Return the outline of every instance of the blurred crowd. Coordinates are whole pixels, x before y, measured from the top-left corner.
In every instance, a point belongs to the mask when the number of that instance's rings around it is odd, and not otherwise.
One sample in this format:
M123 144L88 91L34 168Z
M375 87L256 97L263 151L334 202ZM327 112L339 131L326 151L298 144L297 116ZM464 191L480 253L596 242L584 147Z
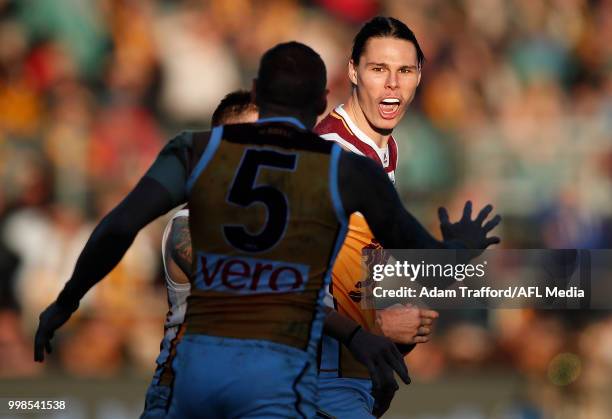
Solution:
M57 369L81 376L110 376L128 368L150 374L161 337L166 304L160 267L161 219L142 232L120 265L83 300L78 314L56 339L56 352L44 366L33 364L31 343L38 313L52 301L70 275L79 252L96 222L137 182L165 142L182 129L207 128L210 115L221 98L233 89L250 87L261 53L276 43L294 39L308 44L321 54L328 68L329 105L343 102L350 91L345 69L354 35L362 22L379 13L401 19L414 30L426 55L418 96L394 134L399 142L398 186L407 206L436 232L436 207L446 204L455 215L466 198L478 206L491 201L504 218L500 233L505 248L611 248L612 229L612 2L591 0L410 0L239 0L181 1L159 0L0 0L0 377L35 376ZM435 339L410 355L411 371L420 380L434 379L449 371L492 365L577 391L612 385L612 318L604 313L546 313L514 310L489 313L446 313Z

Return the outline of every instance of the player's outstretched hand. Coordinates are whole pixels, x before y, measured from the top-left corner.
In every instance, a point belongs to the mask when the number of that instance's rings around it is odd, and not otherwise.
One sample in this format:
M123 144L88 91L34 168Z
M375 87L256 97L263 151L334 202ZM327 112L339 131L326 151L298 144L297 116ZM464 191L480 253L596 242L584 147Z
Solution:
M34 350L34 360L38 362L44 362L45 351L50 354L52 350L50 343L55 331L65 323L70 317L72 313L63 309L54 302L41 313L39 317L39 325L35 335Z
M399 388L394 376L393 371L397 373L404 383L409 384L411 381L402 355L392 341L385 337L373 334L360 328L349 343L348 348L358 361L362 363L368 368L373 384L373 388L372 392L376 401L378 407L384 411L388 409L394 394Z
M464 243L468 249L486 249L489 245L500 243L500 238L496 236L487 237L487 234L493 230L501 221L501 216L497 215L484 224L484 222L487 218L493 209L492 205L486 205L478 214L476 218L472 221L472 205L471 201L467 201L464 207L462 219L455 223L450 222L447 210L443 207L439 208L439 216L441 232L445 241L455 240Z

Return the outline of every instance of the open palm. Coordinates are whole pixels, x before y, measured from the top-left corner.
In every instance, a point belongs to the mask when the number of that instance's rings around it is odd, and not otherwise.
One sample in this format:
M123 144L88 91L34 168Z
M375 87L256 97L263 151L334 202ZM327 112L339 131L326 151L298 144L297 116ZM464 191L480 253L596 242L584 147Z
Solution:
M460 241L469 249L486 249L489 245L500 243L500 238L496 236L487 237L487 234L493 230L501 221L501 216L497 215L484 224L485 221L493 209L492 205L486 205L478 214L476 218L472 221L472 205L471 201L467 201L464 207L462 218L458 222L452 223L450 222L447 210L443 207L439 208L439 216L441 232L445 241Z

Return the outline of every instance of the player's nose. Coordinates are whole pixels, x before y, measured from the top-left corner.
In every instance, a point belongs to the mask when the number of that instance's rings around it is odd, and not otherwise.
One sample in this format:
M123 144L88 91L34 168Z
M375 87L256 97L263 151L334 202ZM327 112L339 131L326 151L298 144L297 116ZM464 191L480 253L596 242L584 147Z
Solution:
M395 72L391 71L389 71L386 79L386 83L385 87L392 89L396 89L399 85L398 76Z

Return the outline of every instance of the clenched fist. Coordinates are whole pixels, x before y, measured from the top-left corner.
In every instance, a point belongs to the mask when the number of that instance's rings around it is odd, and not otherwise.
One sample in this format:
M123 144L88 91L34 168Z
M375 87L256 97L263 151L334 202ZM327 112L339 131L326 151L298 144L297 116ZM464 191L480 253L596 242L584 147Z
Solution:
M376 315L376 324L382 332L384 336L399 344L409 344L424 343L429 341L429 336L431 332L431 327L434 321L439 315L436 311L424 309L420 309L411 305L405 305L397 304L385 309L377 310Z

